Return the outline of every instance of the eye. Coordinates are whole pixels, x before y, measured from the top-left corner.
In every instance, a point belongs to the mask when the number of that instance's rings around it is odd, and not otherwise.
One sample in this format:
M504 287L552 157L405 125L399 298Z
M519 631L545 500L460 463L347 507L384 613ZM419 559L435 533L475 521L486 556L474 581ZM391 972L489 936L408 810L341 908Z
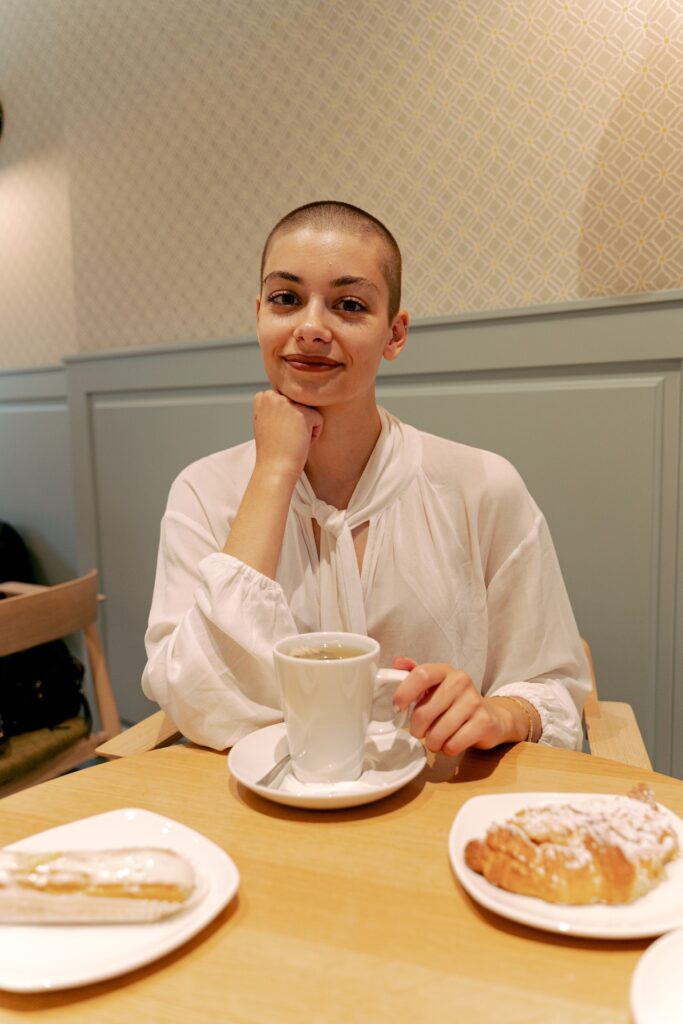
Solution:
M361 301L351 297L345 297L338 301L336 305L342 312L349 313L356 313L365 312L367 308Z
M282 290L273 293L267 297L268 303L279 306L293 306L298 304L298 298L294 292L287 290Z

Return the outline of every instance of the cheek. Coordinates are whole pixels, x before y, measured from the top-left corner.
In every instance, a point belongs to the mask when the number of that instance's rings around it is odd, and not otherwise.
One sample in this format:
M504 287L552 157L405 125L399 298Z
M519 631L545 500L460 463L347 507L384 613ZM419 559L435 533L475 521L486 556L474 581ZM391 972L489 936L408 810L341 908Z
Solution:
M355 364L359 367L369 371L376 371L382 363L383 352L385 346L383 341L378 341L374 344L368 345L357 351L355 357Z
M279 361L276 357L272 347L268 346L261 346L261 354L262 360L268 372L271 373L275 368L279 366Z
M275 345L275 336L273 331L268 329L268 325L262 323L257 326L257 338L261 352L263 357L266 358L272 355Z
M281 376L279 372L279 364L272 359L263 356L263 363L267 379L274 390L280 390L281 382Z
M267 333L259 332L258 339L262 362L269 378L272 383L272 376L279 366L275 353L275 347L271 339Z

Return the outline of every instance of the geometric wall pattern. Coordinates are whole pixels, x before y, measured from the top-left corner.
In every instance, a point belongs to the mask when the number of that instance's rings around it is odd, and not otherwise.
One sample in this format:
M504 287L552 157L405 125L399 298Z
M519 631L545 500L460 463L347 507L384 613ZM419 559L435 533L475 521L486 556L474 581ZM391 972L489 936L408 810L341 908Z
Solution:
M675 289L683 287L683 3L672 0L344 0L0 0L0 94L7 124L0 146L0 368L55 363L64 354L252 335L260 246L271 224L291 207L315 198L338 198L362 205L386 222L401 243L405 262L405 304L416 318Z

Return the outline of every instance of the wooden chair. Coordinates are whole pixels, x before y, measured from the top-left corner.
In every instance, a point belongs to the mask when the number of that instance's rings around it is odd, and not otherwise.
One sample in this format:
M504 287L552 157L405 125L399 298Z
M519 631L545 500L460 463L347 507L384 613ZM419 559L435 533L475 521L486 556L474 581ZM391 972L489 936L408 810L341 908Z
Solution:
M636 717L631 706L627 703L599 700L593 662L589 645L583 641L591 672L592 690L584 706L584 721L589 748L591 753L608 759L618 761L640 768L652 770L652 765L639 728Z
M159 711L150 715L131 727L98 746L96 753L100 756L110 759L114 759L127 756L170 745L180 739L182 735L171 718L164 711Z
M589 644L583 641L591 672L592 690L584 708L584 719L590 752L595 755L651 770L652 766L633 711L629 704L598 700L594 668ZM147 717L126 731L98 747L97 753L104 757L112 759L142 752L171 744L181 736L171 718L162 710Z
M63 774L95 756L96 747L121 731L121 724L96 624L98 596L97 587L98 572L94 570L86 575L55 586L43 586L13 582L0 583L0 592L11 595L0 601L0 656L8 655L82 631L85 638L95 697L94 717L99 719L100 729L87 736L87 724L82 717L69 718L54 729L46 728L11 736L8 751L0 755L0 796L4 796Z

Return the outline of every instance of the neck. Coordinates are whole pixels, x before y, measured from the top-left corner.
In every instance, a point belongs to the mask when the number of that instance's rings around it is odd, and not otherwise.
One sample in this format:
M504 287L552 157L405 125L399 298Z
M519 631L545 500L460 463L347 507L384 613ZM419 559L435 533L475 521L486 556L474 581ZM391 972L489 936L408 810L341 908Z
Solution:
M324 422L320 436L310 450L305 471L315 494L321 500L341 510L348 506L356 486L371 455L381 431L381 423L377 407L373 400L372 407L361 414L357 409L351 410L335 407L320 409Z

